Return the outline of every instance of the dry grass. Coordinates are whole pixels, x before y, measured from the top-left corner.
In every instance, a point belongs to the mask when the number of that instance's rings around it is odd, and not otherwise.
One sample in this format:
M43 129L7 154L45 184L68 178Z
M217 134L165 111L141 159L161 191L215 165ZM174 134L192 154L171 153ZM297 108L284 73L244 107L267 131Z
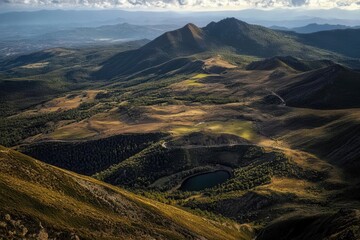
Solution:
M66 140L91 138L96 136L101 137L127 133L163 132L167 132L177 136L200 131L215 133L223 133L236 135L253 142L258 142L262 138L257 133L251 121L235 120L228 120L226 116L234 116L235 111L228 109L235 105L208 105L196 106L174 105L166 106L153 106L139 107L138 110L141 111L141 118L131 119L122 115L117 111L111 111L97 114L90 118L79 122L70 122L66 124L59 125L52 133L35 137L37 140L44 139L61 139ZM218 118L219 114L224 115L223 119Z
M221 122L220 121L206 122L201 122L195 125L189 126L175 126L171 128L170 132L176 136L184 135L193 132L198 132L202 131L214 133L219 133L232 134L241 137L250 141L257 141L259 137L256 133L252 124L253 123L248 121L232 120Z
M205 60L205 66L203 66L207 69L208 68L216 67L220 67L228 69L236 68L237 66L234 65L224 60L219 56L215 56L217 57L208 58L210 59Z
M51 100L40 105L35 106L34 108L23 112L18 115L31 115L47 113L55 112L60 111L65 111L77 108L83 103L89 103L93 102L96 96L102 90L88 90L79 93L73 94L69 94L63 97L61 97L55 98Z
M216 240L221 239L252 239L251 229L240 233L238 226L230 221L225 225L195 215L178 208L144 198L105 183L42 163L24 155L0 146L0 160L2 168L0 168L0 182L2 194L0 196L0 209L11 214L23 214L40 220L45 227L49 226L64 231L74 232L82 238L109 239L153 239L155 235L157 239L187 239L189 236Z
M46 67L49 63L50 62L40 62L38 63L34 63L21 66L20 68L29 69L37 69Z
M315 183L312 183L308 181L299 179L274 177L271 179L271 183L263 186L258 187L256 190L260 193L265 193L270 191L273 192L288 194L293 194L297 196L299 198L306 199L310 199L323 200L324 198L323 192L317 191L319 190L315 191L312 189L318 189Z

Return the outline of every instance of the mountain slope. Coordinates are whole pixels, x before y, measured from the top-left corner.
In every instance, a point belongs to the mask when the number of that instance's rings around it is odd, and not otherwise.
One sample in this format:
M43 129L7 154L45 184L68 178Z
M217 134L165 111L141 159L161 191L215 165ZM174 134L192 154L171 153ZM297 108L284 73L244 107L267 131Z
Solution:
M188 24L181 29L165 33L151 42L138 49L117 54L104 62L102 68L94 75L99 78L110 78L114 76L123 76L145 70L148 68L164 63L176 57L194 54L205 50L206 48L203 31L192 24Z
M346 29L351 27L344 25L340 25L322 24L313 23L305 26L293 28L290 30L299 33L312 33L316 32L333 30L340 29Z
M302 71L308 71L310 68L303 62L297 59L290 56L283 57L279 56L281 57L277 57L269 58L264 60L256 61L251 63L247 66L247 70L274 70L278 68L283 68L291 70Z
M360 58L360 29L342 29L340 30L324 31L308 34L299 34L297 37L299 41L305 44L310 45L315 47L342 54L347 56L356 58Z
M211 39L221 46L229 46L235 48L237 53L242 54L264 57L270 57L278 55L288 55L307 58L317 55L321 55L322 53L311 47L302 44L293 39L292 37L284 33L278 32L261 26L249 24L234 18L228 18L216 23L214 22L209 24L203 29Z
M115 76L123 76L145 70L168 61L174 58L188 56L204 52L221 52L225 49L234 53L263 57L271 57L281 55L290 55L296 57L312 59L321 57L325 58L328 57L332 58L336 55L310 46L305 45L297 41L295 36L271 30L260 26L248 24L234 18L228 18L216 23L212 22L203 28L199 28L192 24L188 24L182 28L174 31L168 32L162 35L139 49L118 54L103 63L101 69L95 73L95 78L111 78Z
M199 28L193 24L187 24L182 28L174 31L168 32L162 35L143 47L143 49L160 49L170 55L185 55L192 54L206 50L208 48L205 37L206 38L205 34L202 29Z
M335 63L329 60L316 60L310 61L300 60L300 59L289 56L277 56L275 57L269 58L258 61L255 61L247 65L246 69L249 70L274 70L280 68L287 70L293 71L293 70L297 71L304 72L325 67L333 65Z
M247 239L248 236L231 227L225 227L215 222L199 217L177 208L146 199L107 184L42 163L27 156L0 146L0 213L9 222L0 224L0 237L7 239L11 237L10 232L3 230L14 228L16 238L22 237L44 239L40 237L45 235L55 239L71 239L76 236L82 239Z
M349 108L356 107L360 107L360 73L346 68L339 65L334 65L324 68L312 71L284 80L287 84L279 89L277 92L284 98L288 106L313 108L326 109Z

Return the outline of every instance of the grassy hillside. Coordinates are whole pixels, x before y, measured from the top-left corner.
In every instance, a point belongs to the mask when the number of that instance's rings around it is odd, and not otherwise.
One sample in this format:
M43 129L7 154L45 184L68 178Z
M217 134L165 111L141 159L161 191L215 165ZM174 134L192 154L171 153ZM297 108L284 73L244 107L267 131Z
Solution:
M249 24L233 18L227 18L216 23L214 22L207 25L203 30L212 41L218 44L218 46L226 46L233 47L237 53L242 54L263 57L271 57L279 55L290 55L294 57L312 58L326 55L326 52L305 45L295 40L289 35L266 28L261 26Z
M360 42L360 29L340 29L336 30L324 31L307 34L297 35L299 41L305 44L330 51L331 51L355 58L360 58L360 48L358 43Z
M241 232L230 223L226 226L189 213L183 210L140 197L120 189L86 177L62 170L40 162L10 149L0 147L0 159L1 163L0 174L0 212L4 219L0 227L1 238L20 237L44 237L57 238L61 236L77 236L83 239L201 239L251 239L251 231ZM4 232L4 228L10 230Z
M5 58L0 63L0 117L11 114L54 98L60 95L73 90L86 89L104 84L99 81L90 81L90 73L97 67L95 66L116 53L140 47L148 41L136 41L122 44L100 47L91 47L80 49L69 49L61 48L51 49L24 55Z
M53 55L25 57L3 63L0 103L0 144L18 149L49 163L81 173L94 176L98 179L127 189L136 195L87 177L80 176L33 160L8 149L1 149L4 161L1 180L0 215L11 219L26 221L36 234L40 233L39 220L49 234L76 234L83 238L98 239L112 239L116 236L164 239L236 239L248 237L249 225L257 229L274 226L282 232L281 237L305 230L315 236L328 237L327 233L319 236L317 226L332 220L332 214L342 208L359 209L359 109L359 72L335 63L349 62L344 57L300 43L295 34L280 33L232 19L227 19L200 29L191 24L163 35L143 47L122 51L115 48L101 48L74 50L64 49L52 50ZM336 235L343 221L336 217L334 229ZM214 180L215 185L203 185L204 178ZM296 226L303 219L314 224ZM185 187L192 181L196 183L197 188ZM258 236L269 238L265 231ZM324 216L308 217L320 213ZM279 227L275 222L283 222Z
M346 68L339 65L333 65L328 67L306 73L286 80L286 85L277 91L285 100L287 105L297 107L306 107L324 109L331 109L360 107L360 98L359 94L360 88L360 73Z
M333 58L340 58L336 54L300 43L294 36L288 34L275 31L260 26L248 24L234 18L228 18L216 23L212 22L202 29L192 24L188 24L182 28L174 31L168 32L164 34L142 47L136 50L118 54L103 63L100 70L94 76L98 78L112 78L116 76L124 76L138 72L164 63L174 58L188 56L211 51L215 53L226 51L238 54L262 57L285 56L289 55L306 59Z
M307 61L296 58L289 56L276 56L278 57L267 58L259 61L255 61L247 65L246 69L249 70L277 70L282 69L285 71L297 71L304 72L329 66L334 64L335 63L329 60L319 60Z

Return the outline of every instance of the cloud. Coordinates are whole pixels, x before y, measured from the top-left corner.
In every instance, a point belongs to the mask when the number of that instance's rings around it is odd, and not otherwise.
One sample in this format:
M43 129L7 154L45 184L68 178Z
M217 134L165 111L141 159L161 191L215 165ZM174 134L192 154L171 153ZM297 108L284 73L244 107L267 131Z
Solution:
M158 8L167 8L171 9L176 8L181 8L185 9L190 8L224 8L222 9L259 8L303 7L316 8L331 8L336 7L345 8L360 9L359 0L0 0L0 4L13 5L18 5L40 7L85 7L108 8L114 8L118 7L123 8L141 7Z

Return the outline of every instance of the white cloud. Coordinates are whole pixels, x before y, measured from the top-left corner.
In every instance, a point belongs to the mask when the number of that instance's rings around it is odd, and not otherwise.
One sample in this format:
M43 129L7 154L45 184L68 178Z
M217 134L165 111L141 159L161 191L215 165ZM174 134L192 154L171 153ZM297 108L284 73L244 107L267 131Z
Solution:
M287 8L296 7L319 8L334 8L334 7L350 9L360 9L360 0L224 0L148 0L0 0L0 4L15 5L25 5L39 7L85 7L108 8L112 8L116 7L123 8L144 7L146 8L191 9L201 9L205 8L210 9L232 9L255 8L279 8L283 7Z

